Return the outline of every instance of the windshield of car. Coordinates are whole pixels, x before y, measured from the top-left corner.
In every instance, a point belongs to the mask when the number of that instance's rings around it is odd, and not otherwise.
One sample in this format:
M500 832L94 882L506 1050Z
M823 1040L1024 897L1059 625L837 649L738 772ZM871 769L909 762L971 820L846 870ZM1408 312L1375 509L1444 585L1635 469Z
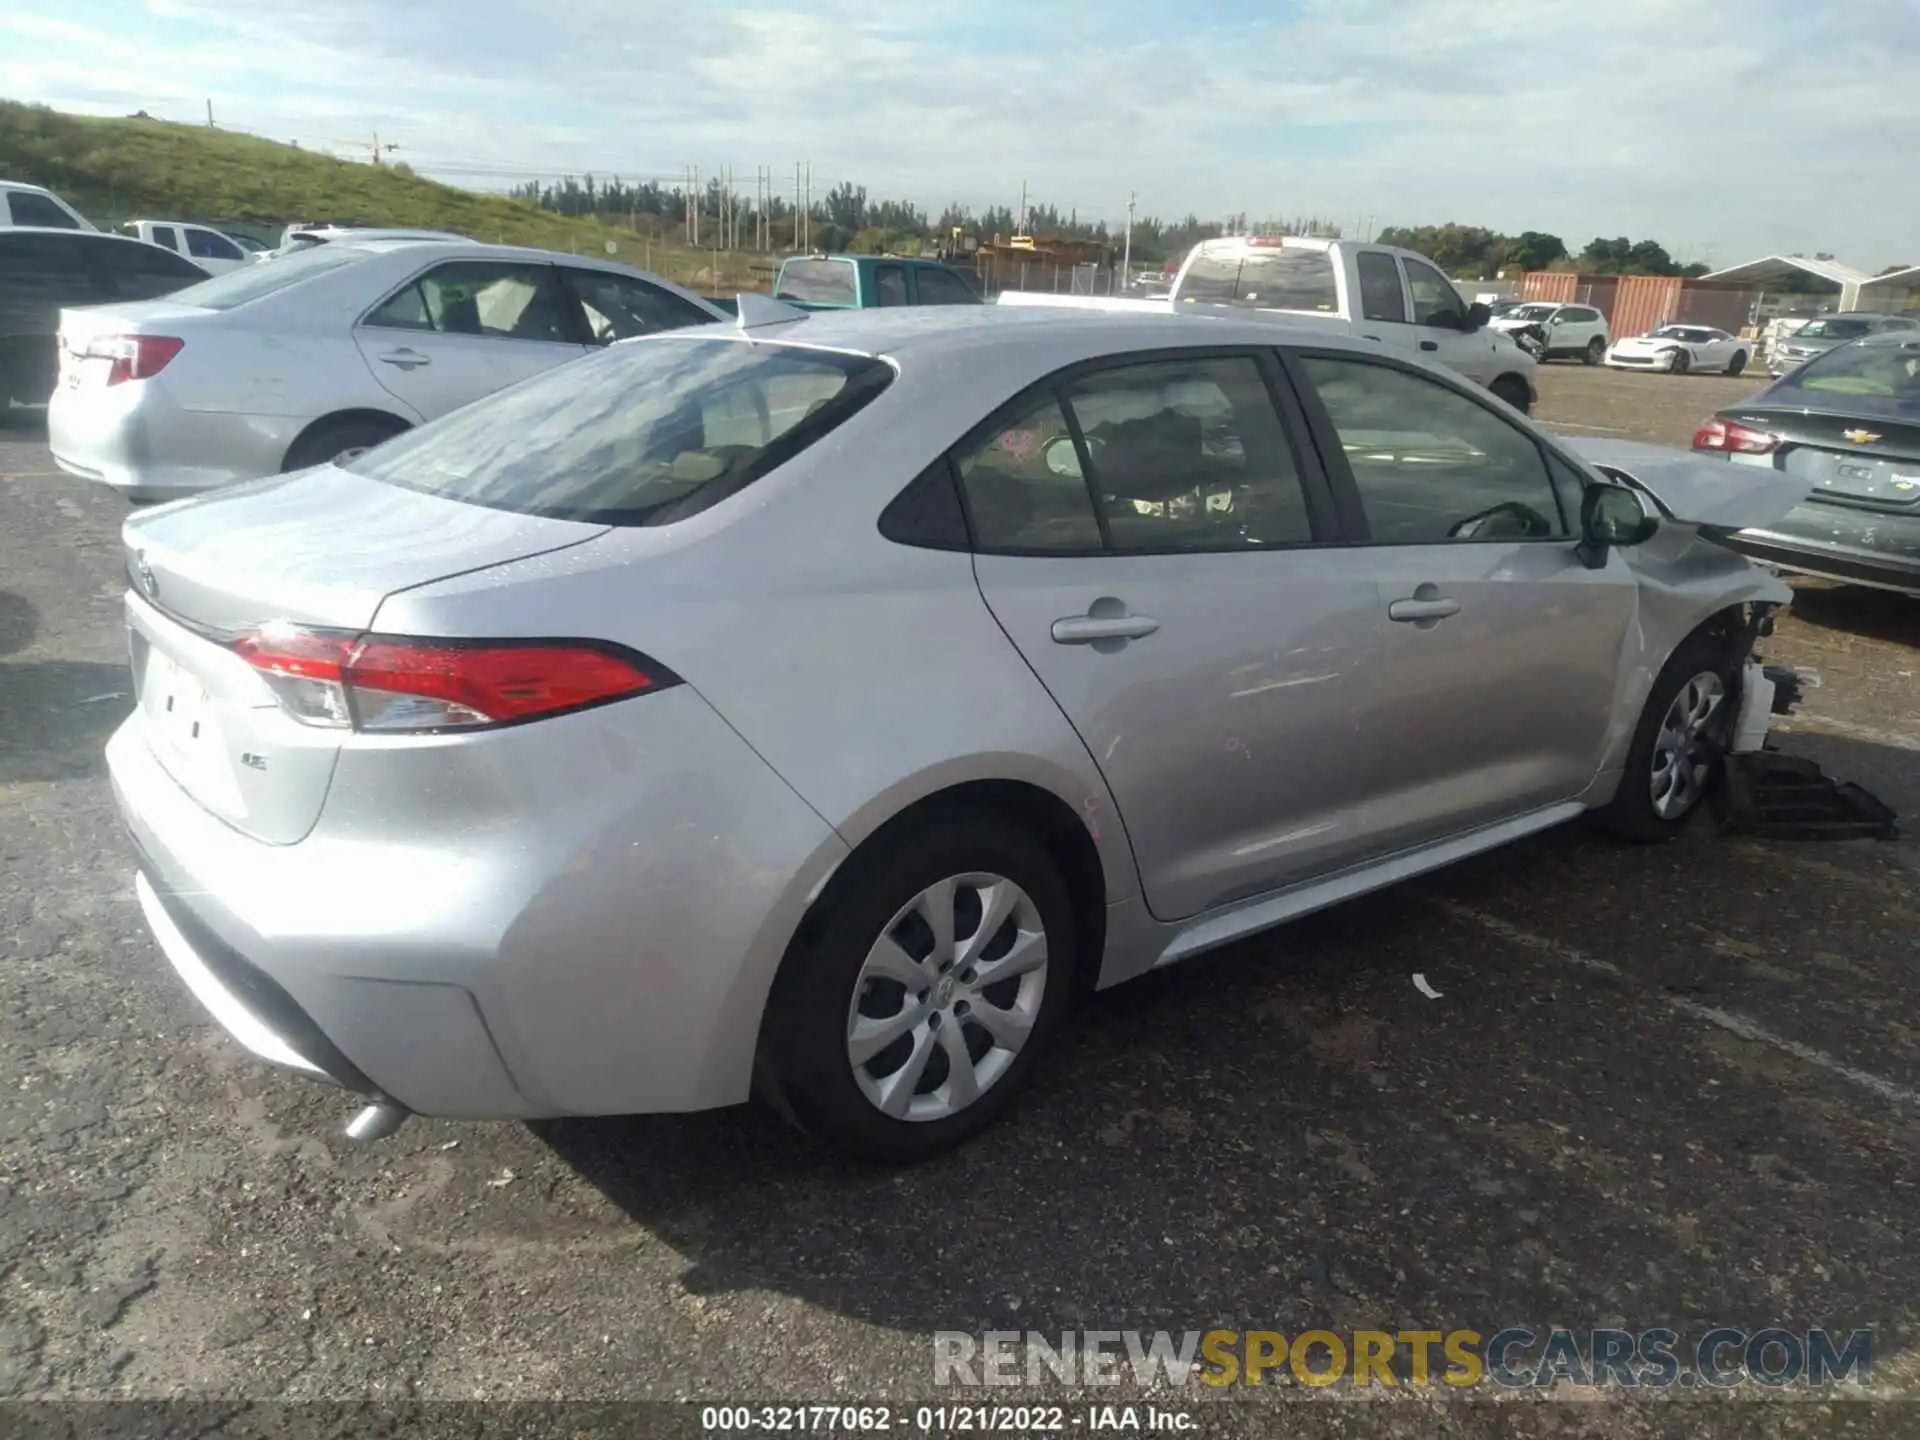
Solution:
M1811 322L1794 333L1796 338L1843 339L1855 339L1871 333L1872 323L1862 320L1820 319Z
M1560 307L1555 304L1523 304L1515 309L1508 318L1516 318L1528 321L1541 321L1551 318Z
M1194 257L1178 290L1182 303L1222 304L1250 308L1329 312L1339 309L1335 275L1330 253L1317 248L1289 247L1236 253L1201 254Z
M1653 331L1650 338L1672 339L1690 343L1706 343L1715 338L1712 331L1700 328L1674 325L1660 327Z
M1898 344L1867 343L1838 346L1813 360L1767 392L1768 403L1803 404L1815 409L1897 418L1920 418L1920 340Z
M782 267L774 298L824 305L853 307L858 304L856 267L851 261L832 259L787 261Z
M872 400L892 380L892 367L874 358L726 339L691 341L664 339L623 343L550 371L391 440L347 463L346 468L376 480L465 502L524 514L616 525L668 524L718 501L797 454Z
M329 271L363 260L368 252L352 247L322 246L276 258L266 263L245 266L176 291L168 297L172 302L223 312L297 285Z

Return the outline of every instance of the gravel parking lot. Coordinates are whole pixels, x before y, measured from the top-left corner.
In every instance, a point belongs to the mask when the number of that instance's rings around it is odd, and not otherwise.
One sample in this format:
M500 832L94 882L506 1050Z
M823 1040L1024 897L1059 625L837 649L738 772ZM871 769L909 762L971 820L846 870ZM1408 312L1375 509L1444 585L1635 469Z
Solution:
M1568 828L1102 996L1085 1009L1017 1117L959 1155L898 1174L827 1162L759 1111L519 1127L417 1121L374 1147L346 1143L340 1094L267 1071L206 1020L146 937L100 753L127 708L117 498L55 473L33 423L16 418L0 450L0 1396L37 1397L836 1400L933 1398L934 1330L1431 1328L1805 1326L1876 1329L1871 1394L1920 1399L1915 1297L1920 1291L1920 854L1912 841L1827 845L1728 839L1702 823L1664 850L1626 849ZM1911 813L1920 805L1920 603L1810 583L1767 654L1820 676L1783 743ZM1541 417L1563 429L1685 443L1698 420L1755 381L1629 375L1556 364L1544 372ZM1462 1434L1483 1409L1428 1397L1396 1406L1345 1406L1344 1433ZM1913 1434L1913 1409L1776 1405L1812 1433ZM1288 1384L1253 1393L1269 1403L1308 1393Z

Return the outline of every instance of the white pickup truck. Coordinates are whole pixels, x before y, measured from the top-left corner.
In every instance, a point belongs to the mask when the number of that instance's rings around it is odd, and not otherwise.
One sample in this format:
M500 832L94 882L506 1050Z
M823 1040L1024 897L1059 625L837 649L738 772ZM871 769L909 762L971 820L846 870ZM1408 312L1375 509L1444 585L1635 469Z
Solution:
M173 221L133 220L121 224L122 232L182 255L210 274L219 274L249 263L249 253L229 236L208 226Z
M1200 242L1186 257L1166 297L1131 299L1010 291L1000 294L999 304L1138 312L1252 314L1291 324L1320 324L1380 344L1385 351L1419 355L1446 365L1482 385L1522 413L1534 402L1536 361L1505 336L1488 328L1488 307L1464 302L1448 278L1429 260L1408 250L1351 241L1269 236L1234 236Z

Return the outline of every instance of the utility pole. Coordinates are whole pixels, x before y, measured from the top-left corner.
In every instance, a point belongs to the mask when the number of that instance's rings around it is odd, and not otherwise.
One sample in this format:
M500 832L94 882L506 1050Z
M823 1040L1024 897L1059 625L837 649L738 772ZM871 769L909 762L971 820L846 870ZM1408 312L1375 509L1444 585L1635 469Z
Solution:
M400 148L396 143L382 143L376 130L372 135L371 163L377 166L384 163L382 158L383 154L393 152Z
M212 129L215 125L213 105L210 97L206 100L207 118L207 124Z
M1131 237L1137 201L1137 193L1130 191L1127 206L1127 223L1123 248L1123 256L1122 273L1123 279L1130 281L1131 275L1130 263Z
M812 188L811 160L805 161L805 180L804 191L805 205L804 224L807 250L811 252Z
M1027 234L1026 220L1028 201L1028 183L1023 180L1018 218L1016 225L1016 234L1023 235Z

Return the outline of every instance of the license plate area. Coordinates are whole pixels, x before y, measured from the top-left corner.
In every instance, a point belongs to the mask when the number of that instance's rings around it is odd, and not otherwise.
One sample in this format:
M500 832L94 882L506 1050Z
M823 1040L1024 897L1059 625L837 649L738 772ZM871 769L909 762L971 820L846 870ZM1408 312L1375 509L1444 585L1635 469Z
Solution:
M144 645L145 656L140 685L140 702L156 742L193 769L199 769L221 753L214 702L205 687L192 673L152 643Z

